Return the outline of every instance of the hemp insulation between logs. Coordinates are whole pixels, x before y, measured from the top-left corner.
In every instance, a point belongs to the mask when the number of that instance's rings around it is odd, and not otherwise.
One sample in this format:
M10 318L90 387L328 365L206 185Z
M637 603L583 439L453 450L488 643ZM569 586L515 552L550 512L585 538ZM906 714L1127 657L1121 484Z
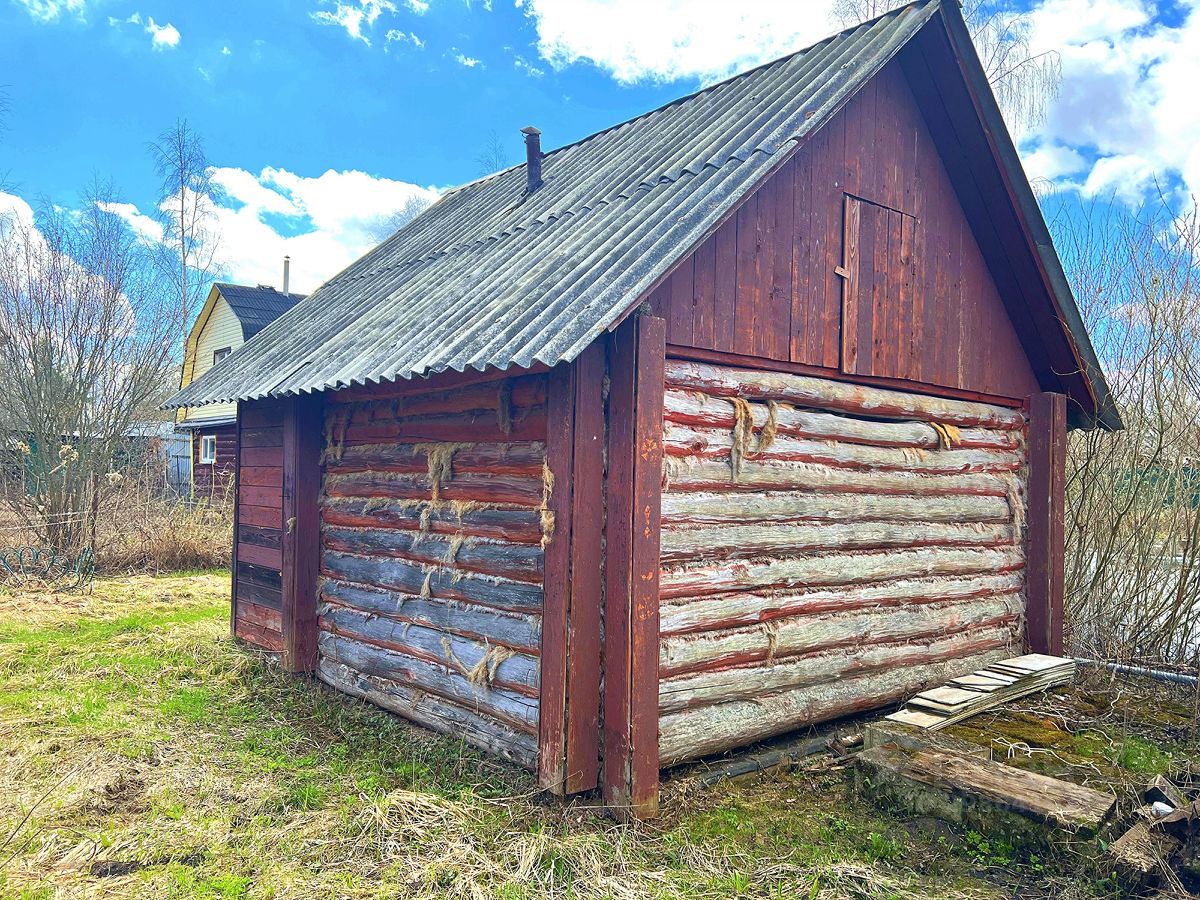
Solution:
M1024 600L1025 419L1017 410L848 385L823 379L668 360L666 372L660 633L660 763L668 765L899 699L924 685L1014 652L1020 643Z

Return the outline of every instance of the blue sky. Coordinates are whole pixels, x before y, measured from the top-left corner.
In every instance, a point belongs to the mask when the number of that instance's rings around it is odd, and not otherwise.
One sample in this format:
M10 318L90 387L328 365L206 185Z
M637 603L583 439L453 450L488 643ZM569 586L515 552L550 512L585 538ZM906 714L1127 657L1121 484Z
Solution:
M835 30L830 0L799 2L689 0L317 0L181 3L170 0L0 0L0 58L11 63L0 76L11 106L0 161L16 203L35 204L42 197L69 206L92 175L112 179L128 203L122 214L150 235L157 183L145 145L180 116L202 134L224 195L217 207L227 274L242 281L275 281L283 252L292 253L295 286L309 290L369 247L373 226L409 197L477 177L479 156L495 133L514 164L522 155L519 127L535 123L551 148L644 111L709 81L808 44ZM1200 76L1200 20L1190 2L1043 0L1028 6L1031 45L1061 58L1064 81L1043 125L1018 135L1029 172L1055 190L1097 195L1114 192L1133 203L1158 179L1184 194L1200 189L1200 106L1193 98Z

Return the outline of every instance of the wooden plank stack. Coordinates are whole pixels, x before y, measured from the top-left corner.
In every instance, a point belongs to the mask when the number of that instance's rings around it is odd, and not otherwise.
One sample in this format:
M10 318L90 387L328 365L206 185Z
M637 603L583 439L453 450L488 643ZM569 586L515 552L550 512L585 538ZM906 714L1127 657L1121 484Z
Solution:
M1073 659L1039 654L1029 654L996 663L970 674L951 679L946 685L917 694L900 710L886 717L888 720L933 731L937 731L984 711L1024 696L1072 682L1076 673Z

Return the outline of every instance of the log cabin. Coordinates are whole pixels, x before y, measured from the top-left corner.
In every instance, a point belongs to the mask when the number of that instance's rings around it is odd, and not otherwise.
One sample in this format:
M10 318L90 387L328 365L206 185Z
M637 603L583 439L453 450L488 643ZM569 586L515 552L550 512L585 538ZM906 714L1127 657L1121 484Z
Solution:
M200 377L302 299L304 295L288 292L288 262L285 258L284 290L280 291L268 285L249 286L218 282L213 284L188 334L181 374L181 390ZM176 431L187 434L190 446L190 494L195 499L218 500L224 498L234 477L238 455L236 443L236 402L177 409L175 420Z
M1058 653L1062 643L1064 458L1067 428L1118 429L1121 424L1043 219L954 1L918 0L872 21L546 154L536 128L525 128L526 163L455 189L174 398L174 405L238 404L238 482L232 630L242 640L279 652L283 666L532 769L543 788L563 795L594 790L623 815L653 815L662 769L792 730L896 702L933 683L1027 649Z

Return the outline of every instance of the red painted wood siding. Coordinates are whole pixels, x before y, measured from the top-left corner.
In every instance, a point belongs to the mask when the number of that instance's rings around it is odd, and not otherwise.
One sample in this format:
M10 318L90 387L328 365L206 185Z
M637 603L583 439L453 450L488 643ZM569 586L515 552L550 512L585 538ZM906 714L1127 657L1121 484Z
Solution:
M235 635L255 645L274 651L282 650L281 606L282 594L281 574L283 467L283 401L266 400L239 404L240 445L237 449L237 503L236 507L233 590ZM222 453L218 447L218 462Z
M842 366L842 280L833 271L842 262L846 234L845 203L847 194L911 216L912 284L902 303L889 300L877 331L870 321L861 324L873 338L870 375L1021 400L1040 388L901 69L893 62L789 160L650 295L655 313L666 319L668 344L821 367L836 373ZM886 254L877 258L872 242L871 266L886 264Z
M330 685L529 767L537 765L546 546L553 546L558 527L548 513L551 480L545 476L547 428L547 375L525 374L443 388L446 378L387 388L373 394L359 390L328 395L325 410L324 488L321 503L321 565L317 675ZM569 486L570 471L554 476Z
M237 467L237 457L236 424L230 424L210 429L198 429L193 432L192 449L193 490L195 497L216 500L222 499L233 484L234 474ZM215 435L217 439L216 464L200 463L202 436Z

